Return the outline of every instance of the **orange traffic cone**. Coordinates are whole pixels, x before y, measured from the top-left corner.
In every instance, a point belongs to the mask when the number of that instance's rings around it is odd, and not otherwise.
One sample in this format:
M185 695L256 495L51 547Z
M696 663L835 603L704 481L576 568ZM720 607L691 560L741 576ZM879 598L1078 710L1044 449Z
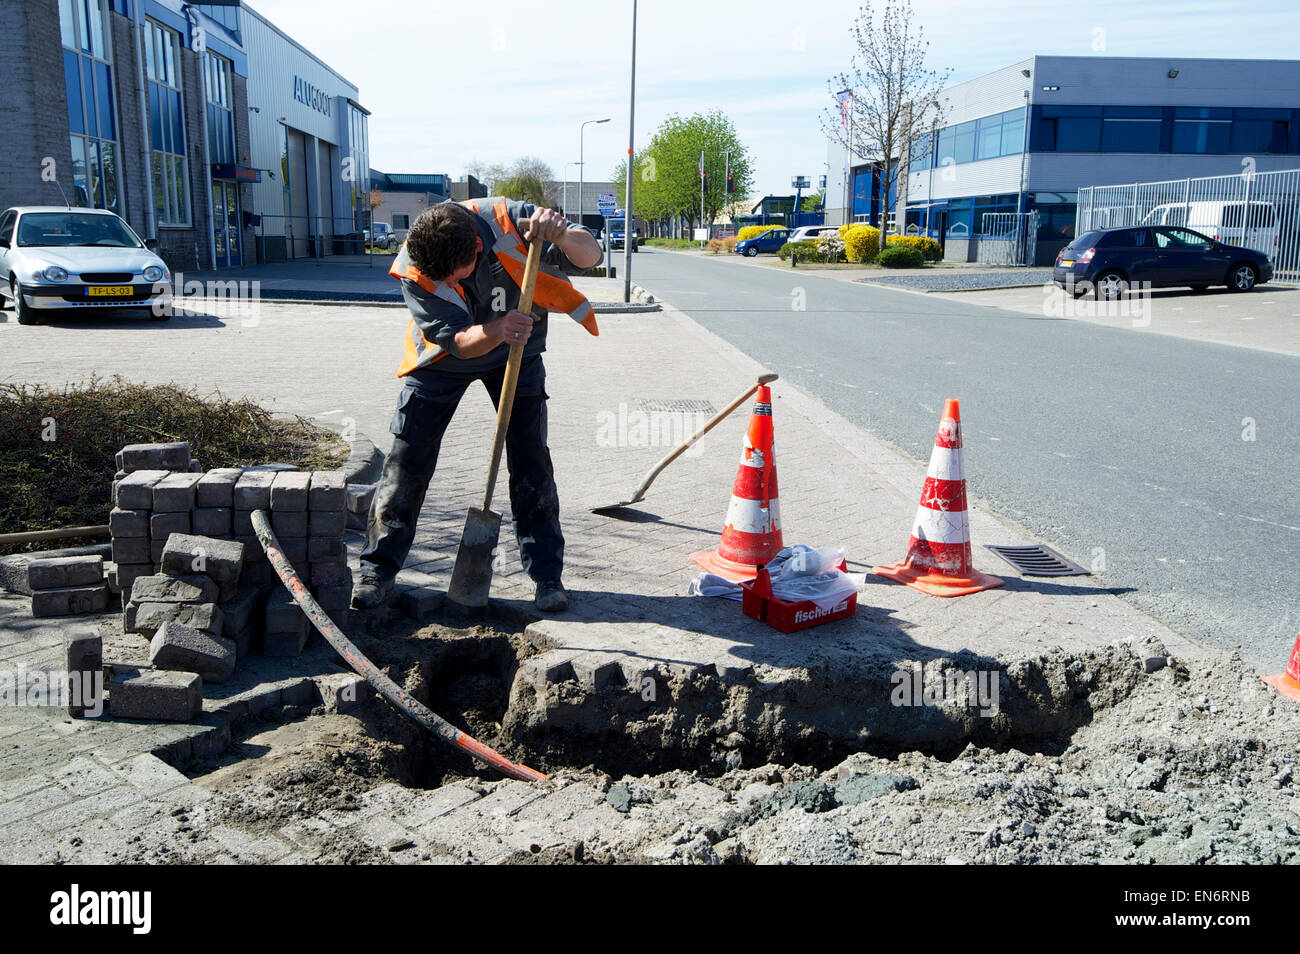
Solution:
M1005 584L1002 579L976 571L973 566L967 512L966 486L962 461L959 401L948 399L941 420L915 520L907 556L903 562L890 566L873 566L874 573L935 596L948 597L972 593Z
M762 384L758 390L733 488L720 543L716 551L703 551L691 554L691 559L707 571L734 582L753 579L759 565L768 563L783 547L773 441L773 429L770 388Z
M1300 702L1300 636L1298 636L1285 672L1273 676L1261 677L1264 681L1292 700Z

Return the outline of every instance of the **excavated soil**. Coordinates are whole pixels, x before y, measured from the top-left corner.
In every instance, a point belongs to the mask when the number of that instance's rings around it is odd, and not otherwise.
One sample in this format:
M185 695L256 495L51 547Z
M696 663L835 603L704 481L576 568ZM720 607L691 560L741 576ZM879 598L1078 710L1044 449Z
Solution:
M1051 651L1007 666L1009 680L1037 688L1045 710L1026 716L1018 745L1013 724L992 744L907 748L867 745L852 754L818 742L793 752L779 716L751 721L739 697L733 710L705 719L690 710L688 686L667 685L675 702L582 750L571 742L550 746L536 733L523 745L510 730L522 724L507 708L518 662L535 651L520 633L427 626L407 638L362 640L362 650L437 712L503 753L548 772L556 784L580 783L602 792L615 820L582 841L535 844L507 859L520 863L930 863L1083 862L1168 863L1294 863L1300 860L1300 803L1295 774L1300 755L1300 707L1276 695L1235 654L1188 663L1159 656L1160 647L1119 644L1084 652ZM377 699L346 715L283 710L276 717L247 724L238 745L195 778L217 796L183 819L194 842L215 825L237 829L249 837L301 827L304 856L323 863L466 860L427 852L413 858L406 844L377 848L320 819L356 811L369 791L388 781L423 790L456 781L489 792L500 780L416 728ZM185 861L187 843L178 836L166 845L137 846L138 861ZM563 683L544 692L575 693Z

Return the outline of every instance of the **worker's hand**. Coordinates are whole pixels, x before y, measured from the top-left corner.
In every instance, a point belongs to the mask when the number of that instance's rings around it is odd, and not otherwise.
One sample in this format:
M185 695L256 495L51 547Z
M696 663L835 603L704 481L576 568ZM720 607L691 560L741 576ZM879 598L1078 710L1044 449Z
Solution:
M499 341L508 345L525 344L529 338L533 327L533 320L531 316L525 315L517 311L512 311L484 325L486 330Z
M530 227L524 238L531 242L536 239L544 241L556 242L563 237L570 224L564 216L550 209L539 208L533 214L530 221Z

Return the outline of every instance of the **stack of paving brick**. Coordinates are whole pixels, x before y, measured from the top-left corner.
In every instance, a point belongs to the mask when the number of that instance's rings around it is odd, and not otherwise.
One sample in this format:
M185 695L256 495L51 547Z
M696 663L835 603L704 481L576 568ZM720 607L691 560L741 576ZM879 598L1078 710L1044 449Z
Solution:
M31 561L27 566L28 582L31 593L31 612L34 617L50 617L102 612L107 606L109 591L104 576L104 568L102 555L38 559Z
M156 572L167 537L171 532L191 532L190 512L193 508L193 486L202 475L194 472L197 463L191 460L189 443L183 442L128 445L116 454L118 469L112 488L113 509L109 517L113 563L109 571L109 585L114 593L130 592L134 579Z

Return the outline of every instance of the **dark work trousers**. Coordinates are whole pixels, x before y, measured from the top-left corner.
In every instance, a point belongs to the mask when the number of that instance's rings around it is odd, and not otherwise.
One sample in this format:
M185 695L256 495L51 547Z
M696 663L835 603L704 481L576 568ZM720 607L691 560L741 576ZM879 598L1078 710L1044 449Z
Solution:
M478 373L446 373L426 376L417 383L408 378L389 429L395 437L369 515L366 547L360 556L362 573L390 579L400 570L410 549L428 486L434 473L443 436L466 389L476 380L481 380L496 407L506 369L502 367ZM547 439L546 397L541 355L524 357L506 439L506 461L509 474L509 494L523 567L535 582L561 578L564 542L559 520L559 504ZM486 458L491 444L484 442L482 481L486 482Z

